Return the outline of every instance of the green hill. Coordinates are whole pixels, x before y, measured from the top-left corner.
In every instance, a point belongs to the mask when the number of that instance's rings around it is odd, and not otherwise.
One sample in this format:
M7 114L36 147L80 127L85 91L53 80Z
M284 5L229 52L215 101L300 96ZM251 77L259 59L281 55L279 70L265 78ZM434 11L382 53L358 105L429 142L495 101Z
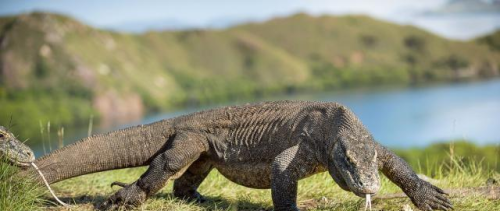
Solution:
M12 129L23 137L38 137L39 122L51 121L54 126L85 124L93 113L101 123L110 124L138 119L147 112L157 112L187 105L197 105L252 98L281 93L291 93L299 91L316 91L384 84L412 84L433 81L452 81L492 77L499 74L500 53L492 51L488 47L472 42L450 41L414 27L397 25L362 16L350 16L338 17L328 16L314 17L304 14L271 20L266 22L241 25L224 30L200 30L153 32L138 35L125 34L95 29L65 16L43 13L33 13L0 19L0 125L8 125L11 115L18 126Z

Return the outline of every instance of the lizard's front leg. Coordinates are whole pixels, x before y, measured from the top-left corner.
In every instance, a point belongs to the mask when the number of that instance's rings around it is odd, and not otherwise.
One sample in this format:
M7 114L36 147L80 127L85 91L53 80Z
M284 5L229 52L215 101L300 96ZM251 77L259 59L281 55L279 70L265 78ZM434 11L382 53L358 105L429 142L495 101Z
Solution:
M124 187L113 195L103 204L102 208L109 208L115 205L121 206L124 205L129 205L136 206L141 204L150 196L154 194L162 188L170 177L180 173L196 160L199 158L200 154L206 151L206 147L197 135L183 134L178 134L166 151L154 158L146 172L135 182Z
M452 203L447 199L446 194L443 190L419 178L406 162L389 150L382 146L377 144L376 148L378 155L379 168L388 178L402 189L409 197L415 206L422 210L432 210L436 209L443 210L452 210Z
M301 148L300 144L285 150L276 156L272 164L271 187L273 204L275 211L295 211L299 210L296 204L298 180L305 176L310 171L310 167L314 165L310 159L308 159L307 155L305 147Z

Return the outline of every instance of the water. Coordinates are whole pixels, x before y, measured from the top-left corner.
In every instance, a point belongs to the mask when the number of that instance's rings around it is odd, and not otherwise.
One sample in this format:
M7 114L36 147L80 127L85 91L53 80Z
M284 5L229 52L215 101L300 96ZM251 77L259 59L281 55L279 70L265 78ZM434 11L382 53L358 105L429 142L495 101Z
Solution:
M351 108L359 117L379 142L390 147L399 147L426 146L433 142L446 141L454 139L465 139L480 145L490 143L500 143L500 80L462 84L442 85L430 87L412 88L396 90L380 90L355 92L337 95L327 95L319 96L318 100L341 102Z
M457 139L465 139L481 145L495 143L500 145L500 79L487 81L451 84L443 84L423 87L379 89L369 89L313 94L285 96L268 100L312 100L338 102L344 104L354 111L372 133L377 141L386 146L402 148L413 147L423 147L435 142L446 141ZM169 113L155 115L145 118L141 121L110 129L102 129L96 132L100 133L139 124L146 124L166 118L170 118L208 108L192 108ZM77 140L86 136L87 128L83 128L65 138L65 144L69 144L70 140ZM34 147L37 156L43 154L40 147Z

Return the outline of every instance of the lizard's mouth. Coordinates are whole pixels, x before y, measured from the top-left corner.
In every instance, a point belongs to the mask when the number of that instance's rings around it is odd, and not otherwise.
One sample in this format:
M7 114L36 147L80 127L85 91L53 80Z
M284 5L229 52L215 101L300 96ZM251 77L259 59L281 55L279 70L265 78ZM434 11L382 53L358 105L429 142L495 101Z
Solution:
M31 151L32 150L27 151L23 151L23 153L17 153L13 150L14 152L7 150L0 150L0 154L1 160L8 163L13 166L22 167L20 168L25 168L29 167L31 163L35 161L35 157Z
M18 161L17 166L22 167L29 167L31 162L19 162Z
M350 191L356 195L362 198L365 198L367 194L374 195L376 194L379 189L379 185L376 185L375 182L365 183L364 184L354 179L352 174L349 172L347 172L348 178L346 179L350 182L348 182ZM367 184L375 184L373 185L365 185Z
M30 162L28 162L16 160L9 158L8 161L11 165L23 168L23 169L26 168L30 167L31 160Z

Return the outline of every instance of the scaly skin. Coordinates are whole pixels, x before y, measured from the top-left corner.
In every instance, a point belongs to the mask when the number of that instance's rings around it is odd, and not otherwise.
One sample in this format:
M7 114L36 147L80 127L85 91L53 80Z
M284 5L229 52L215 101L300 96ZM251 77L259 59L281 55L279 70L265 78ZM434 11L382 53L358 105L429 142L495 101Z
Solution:
M446 210L453 208L442 190L418 178L408 165L400 158L374 141L371 135L350 110L336 103L279 101L251 105L227 107L200 112L154 123L91 137L57 151L36 161L41 170L46 174L50 183L93 172L144 165L149 165L148 170L133 184L112 183L123 187L103 204L104 208L120 205L139 205L165 185L168 179L174 179L174 195L189 200L203 201L203 197L198 193L197 188L213 168L235 183L252 188L271 188L275 210L296 210L297 181L301 179L320 172L328 171L335 181L344 189L362 197L368 194L374 194L380 189L379 169L392 181L402 188L416 206L423 210L441 209Z
M4 127L0 125L0 158L2 157L6 160L13 165L25 168L31 165L29 164L35 160L33 151L27 146L21 142L10 132Z

